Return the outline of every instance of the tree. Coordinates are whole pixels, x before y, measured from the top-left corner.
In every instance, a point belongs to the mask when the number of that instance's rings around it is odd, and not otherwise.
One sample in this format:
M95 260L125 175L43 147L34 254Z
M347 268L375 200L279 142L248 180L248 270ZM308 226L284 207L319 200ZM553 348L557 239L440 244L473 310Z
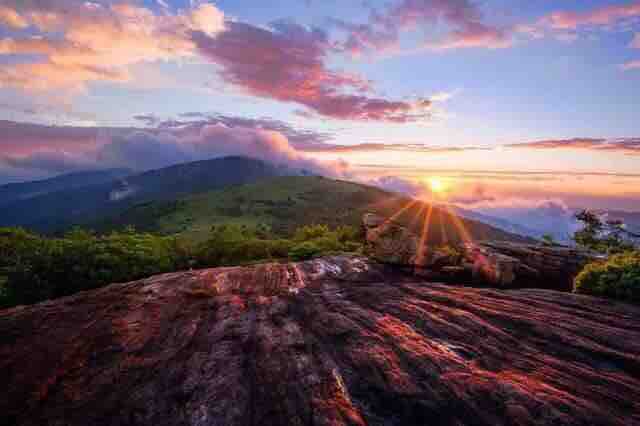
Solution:
M620 253L625 251L632 250L635 246L627 239L640 237L626 229L621 221L603 221L599 215L592 211L588 210L582 210L575 215L576 219L582 223L582 228L574 233L574 240L578 246L592 250L608 253Z
M544 246L551 247L556 245L557 244L553 236L549 234L546 234L542 236L542 243Z

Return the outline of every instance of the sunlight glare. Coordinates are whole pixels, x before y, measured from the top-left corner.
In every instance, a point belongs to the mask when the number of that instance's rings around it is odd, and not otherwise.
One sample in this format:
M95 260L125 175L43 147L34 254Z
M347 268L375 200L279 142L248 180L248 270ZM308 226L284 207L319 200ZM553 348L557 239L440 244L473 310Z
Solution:
M430 188L433 193L440 194L444 193L446 190L446 186L444 182L441 178L437 177L431 177L428 179L428 183Z

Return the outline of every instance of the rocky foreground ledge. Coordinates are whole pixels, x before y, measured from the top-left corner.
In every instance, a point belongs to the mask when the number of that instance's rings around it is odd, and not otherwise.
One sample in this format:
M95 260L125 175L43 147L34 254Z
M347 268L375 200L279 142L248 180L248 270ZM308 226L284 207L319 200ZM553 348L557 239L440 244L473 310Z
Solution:
M354 257L334 257L297 264L275 264L174 273L109 287L50 302L0 312L0 414L5 425L423 425L627 425L640 424L640 309L630 305L546 290L498 290L457 287L415 281Z

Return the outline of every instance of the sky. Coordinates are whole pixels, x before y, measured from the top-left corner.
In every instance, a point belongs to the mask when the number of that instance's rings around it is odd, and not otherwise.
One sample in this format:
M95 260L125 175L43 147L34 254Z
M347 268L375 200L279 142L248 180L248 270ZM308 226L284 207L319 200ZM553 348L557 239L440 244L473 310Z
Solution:
M191 0L0 0L0 183L24 181L82 169L120 167L145 170L183 161L233 154L251 155L271 161L288 162L326 174L364 181L426 197L441 198L469 207L483 208L556 203L564 208L587 207L640 211L640 1L618 0L483 0L321 0L221 0L214 2Z

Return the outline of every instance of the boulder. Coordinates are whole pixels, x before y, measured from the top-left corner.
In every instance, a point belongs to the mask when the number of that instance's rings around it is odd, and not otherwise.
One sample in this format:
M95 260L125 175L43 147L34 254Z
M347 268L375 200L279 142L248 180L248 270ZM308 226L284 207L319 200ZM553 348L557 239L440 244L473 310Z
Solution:
M367 252L370 257L379 262L393 265L412 266L416 263L418 255L418 237L408 229L390 220L385 220L378 216L371 214L366 214L363 219L363 224L366 234Z
M150 425L405 425L640 425L640 307L549 290L508 290L453 287L426 282L358 257L338 256L294 264L267 264L166 274L130 283L119 284L36 305L0 311L0 411L4 425Z

